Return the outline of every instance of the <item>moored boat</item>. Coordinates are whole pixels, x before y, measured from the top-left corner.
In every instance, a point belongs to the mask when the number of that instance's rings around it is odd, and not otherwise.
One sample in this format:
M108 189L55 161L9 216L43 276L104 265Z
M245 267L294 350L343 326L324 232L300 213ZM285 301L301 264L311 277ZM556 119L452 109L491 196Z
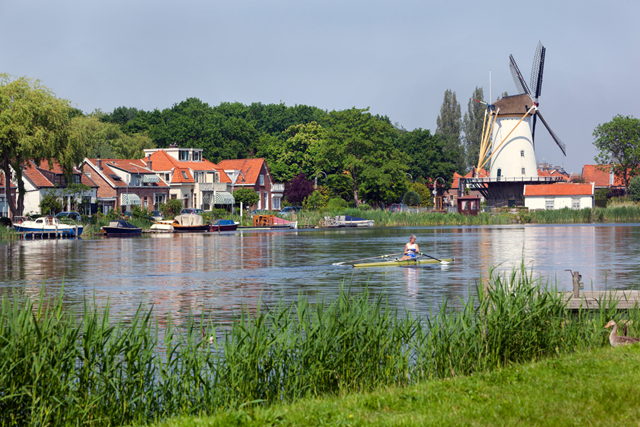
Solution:
M108 225L101 228L107 237L122 237L139 236L142 232L142 228L133 225L124 220L117 220L115 221L111 221Z
M196 214L183 214L175 217L173 223L171 224L173 228L175 233L194 232L204 232L209 230L209 224L203 224L203 216Z
M51 234L61 236L74 236L76 237L81 235L83 230L83 225L71 225L62 223L55 217L50 216L48 217L44 217L38 218L34 221L24 221L18 224L14 224L15 231L24 233L45 234Z
M209 227L209 231L213 232L220 231L235 231L240 223L227 219L219 219L214 221L213 221Z
M447 263L451 263L455 260L452 258L446 258L441 260L433 259L422 259L410 260L398 261L394 260L373 262L368 263L354 264L353 265L354 268L374 267L390 267L407 266L429 264L439 264L442 262Z

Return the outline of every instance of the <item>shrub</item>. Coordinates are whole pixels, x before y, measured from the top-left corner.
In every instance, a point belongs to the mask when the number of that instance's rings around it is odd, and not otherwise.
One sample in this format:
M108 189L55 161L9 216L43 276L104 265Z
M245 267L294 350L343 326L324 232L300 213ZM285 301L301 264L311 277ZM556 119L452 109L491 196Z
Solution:
M39 205L40 209L43 214L56 214L62 211L63 205L60 199L55 196L53 192L48 192L50 193L45 194L42 199Z
M260 200L260 196L254 189L248 188L240 188L232 192L235 200L235 205L239 207L241 202L243 203L243 207L249 208L255 204Z
M285 187L284 195L287 201L292 204L299 206L303 203L304 199L313 193L314 189L313 182L307 179L304 173L301 172L298 176L290 181Z
M180 214L180 213L183 208L183 204L181 200L175 199L171 199L165 204L160 205L160 209L163 213L165 217L173 217Z
M365 203L364 203L358 206L358 208L359 210L366 211L371 209L371 206Z
M638 202L640 199L640 176L636 176L631 179L629 186L629 194L632 199L634 202Z
M403 197L403 203L408 206L416 206L420 205L421 199L420 195L417 192L413 191L407 191Z
M331 198L327 204L327 209L331 211L335 211L348 208L348 203L343 199L339 197L335 198Z

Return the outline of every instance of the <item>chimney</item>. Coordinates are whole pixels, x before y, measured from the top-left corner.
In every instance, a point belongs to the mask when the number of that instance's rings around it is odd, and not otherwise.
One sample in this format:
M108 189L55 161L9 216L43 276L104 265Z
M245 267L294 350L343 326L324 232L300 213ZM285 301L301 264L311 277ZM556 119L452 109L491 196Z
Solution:
M153 170L152 166L152 162L150 154L148 154L147 163L147 167L148 169Z
M103 167L102 169L102 161L100 155L98 155L97 158L96 163L99 170L102 171Z

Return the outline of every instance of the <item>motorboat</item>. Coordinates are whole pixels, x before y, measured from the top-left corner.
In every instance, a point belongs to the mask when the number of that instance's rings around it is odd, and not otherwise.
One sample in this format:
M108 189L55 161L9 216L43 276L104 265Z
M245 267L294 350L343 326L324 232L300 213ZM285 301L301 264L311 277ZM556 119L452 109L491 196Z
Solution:
M155 223L151 225L150 230L151 233L173 233L174 231L173 224L172 226L173 222L172 220L159 220L155 222Z
M58 236L79 237L82 233L84 227L80 224L71 225L62 223L56 217L50 216L38 218L34 221L30 220L24 221L18 224L14 224L14 230L18 232L37 234L52 234Z
M337 227L374 227L374 220L368 220L363 218L355 217L348 215L340 215L333 218L327 216L324 218L324 222L325 226L330 228Z
M111 221L108 225L101 228L107 237L122 237L139 236L142 232L142 228L135 226L124 220L117 220L115 221Z
M175 217L171 225L176 233L195 232L204 232L209 230L209 224L203 224L203 216L196 214L186 214L182 215L179 215Z
M235 231L240 223L238 222L227 219L220 219L213 221L209 227L209 231L213 232L220 231Z

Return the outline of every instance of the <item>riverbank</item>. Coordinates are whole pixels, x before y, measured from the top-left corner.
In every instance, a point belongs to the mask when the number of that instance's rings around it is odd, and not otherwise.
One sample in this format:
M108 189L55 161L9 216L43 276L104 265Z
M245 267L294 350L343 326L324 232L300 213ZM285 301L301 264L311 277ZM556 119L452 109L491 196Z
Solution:
M343 426L389 426L393 425L420 426L430 425L445 426L473 425L478 426L520 426L525 425L548 426L620 426L637 425L640 415L640 396L637 392L637 385L640 380L640 347L615 348L605 347L549 359L446 380L430 381L406 387L389 387L371 392L302 400L296 403L267 407L251 407L223 412L211 417L176 418L155 425L159 427L214 426L315 426L320 425Z
M508 275L496 275L493 270L461 308L451 309L443 301L438 312L427 315L405 314L393 308L384 297L373 297L364 289L340 289L334 300L311 304L303 296L290 305L247 307L230 326L218 330L208 321L207 312L176 322L140 308L128 322L111 318L109 306L97 309L87 302L83 307L67 305L63 289L54 301L19 294L3 295L0 316L0 360L12 369L0 370L0 389L6 393L0 403L0 423L25 425L68 424L116 425L152 422L178 416L212 415L256 404L267 408L317 397L366 393L388 387L399 388L491 371L511 365L552 358L608 345L604 324L612 318L631 320L629 333L637 336L640 323L640 310L619 311L604 309L568 314L557 291L522 267Z

